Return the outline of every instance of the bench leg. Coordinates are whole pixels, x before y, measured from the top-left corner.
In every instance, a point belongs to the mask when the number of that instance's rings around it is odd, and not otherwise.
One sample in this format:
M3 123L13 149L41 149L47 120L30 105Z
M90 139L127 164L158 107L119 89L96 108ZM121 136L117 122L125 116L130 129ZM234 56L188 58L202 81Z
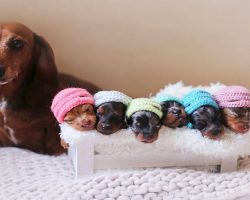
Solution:
M237 169L237 165L238 157L236 156L232 157L227 157L221 160L221 163L220 170L222 173L226 172L230 172L238 170Z
M75 176L78 177L86 176L91 175L94 173L94 137L92 136L87 137L87 136L83 138L84 139L75 146L73 146L69 147L68 153L72 160L75 172Z

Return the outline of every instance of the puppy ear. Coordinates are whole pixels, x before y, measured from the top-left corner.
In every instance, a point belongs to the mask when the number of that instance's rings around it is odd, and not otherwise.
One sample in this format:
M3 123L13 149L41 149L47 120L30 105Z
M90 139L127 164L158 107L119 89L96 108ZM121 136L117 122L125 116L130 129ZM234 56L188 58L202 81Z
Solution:
M53 97L58 90L59 89L58 74L54 58L53 52L49 44L41 37L35 34L34 35L34 45L32 61L32 71L29 84L28 83L27 89L26 98L30 105L31 106L39 106L50 105Z
M122 129L127 129L128 127L128 123L127 125L126 120L124 120L122 125ZM126 119L126 118L125 117L125 119Z
M132 124L132 119L131 118L133 117L128 118L126 117L125 116L124 123L126 126L126 128L130 127Z

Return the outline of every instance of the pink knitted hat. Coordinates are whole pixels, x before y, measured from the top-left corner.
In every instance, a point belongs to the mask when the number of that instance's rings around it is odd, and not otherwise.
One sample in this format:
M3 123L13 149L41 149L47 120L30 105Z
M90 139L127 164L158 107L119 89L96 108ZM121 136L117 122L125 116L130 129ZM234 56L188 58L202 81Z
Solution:
M229 107L227 108L234 107L250 107L250 92L247 88L240 86L229 86L220 90L214 94L214 97L217 102L219 105L219 107L224 108Z
M93 97L87 90L79 88L68 88L61 91L54 97L51 107L51 109L58 122L61 123L63 122L65 116L70 110L79 105L87 104L91 104L94 105L94 99Z

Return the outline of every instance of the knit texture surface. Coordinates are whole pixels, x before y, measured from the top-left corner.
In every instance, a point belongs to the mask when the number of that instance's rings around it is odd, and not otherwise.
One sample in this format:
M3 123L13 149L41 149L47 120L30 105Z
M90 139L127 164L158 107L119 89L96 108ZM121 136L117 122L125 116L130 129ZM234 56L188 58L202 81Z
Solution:
M216 94L215 92L214 97L218 104L221 108L243 107L250 107L250 92L247 88L240 86L229 86L219 90Z
M146 98L136 98L131 101L127 109L126 113L126 117L128 118L136 112L141 111L149 111L154 113L160 118L161 118L163 114L161 109L161 105L156 101L154 99Z
M182 99L180 99L177 97L165 94L161 94L163 95L159 95L154 98L154 100L155 100L160 103L168 102L171 101L176 102L180 104L183 104L181 100Z
M99 91L101 92L97 92L94 96L95 102L95 106L98 107L102 104L104 103L111 102L116 102L123 103L126 107L131 102L132 98L121 92L117 91Z
M97 171L94 176L79 179L75 179L73 167L67 155L64 155L56 157L36 154L25 150L14 148L0 148L0 158L1 162L0 169L0 199L7 200L40 200L38 199L47 200L91 200L95 199L108 200L168 200L202 200L206 199L213 200L232 200L238 197L250 195L250 158L238 163L240 170L236 172L221 174L182 168L167 168L163 169L159 168L149 169L109 170Z
M66 88L68 89L61 90L54 98L52 102L51 109L51 110L53 113L58 122L61 123L63 122L65 116L70 110L79 105L89 104L94 105L94 98L87 90L80 88Z

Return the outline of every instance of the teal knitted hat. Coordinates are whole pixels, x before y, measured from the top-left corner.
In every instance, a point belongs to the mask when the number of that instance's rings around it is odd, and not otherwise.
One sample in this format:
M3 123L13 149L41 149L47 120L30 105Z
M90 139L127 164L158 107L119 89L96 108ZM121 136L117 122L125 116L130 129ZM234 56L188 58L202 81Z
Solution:
M187 95L183 97L182 101L185 108L185 111L190 115L196 110L203 106L207 106L205 105L211 106L218 110L219 108L218 104L216 102L213 98L211 94L206 91L198 89L197 89L187 94ZM188 125L189 128L192 128L192 124L190 122Z
M177 102L178 103L183 104L181 100L178 98L177 97L166 94L163 94L159 95L155 97L154 96L154 100L160 103L171 101Z

